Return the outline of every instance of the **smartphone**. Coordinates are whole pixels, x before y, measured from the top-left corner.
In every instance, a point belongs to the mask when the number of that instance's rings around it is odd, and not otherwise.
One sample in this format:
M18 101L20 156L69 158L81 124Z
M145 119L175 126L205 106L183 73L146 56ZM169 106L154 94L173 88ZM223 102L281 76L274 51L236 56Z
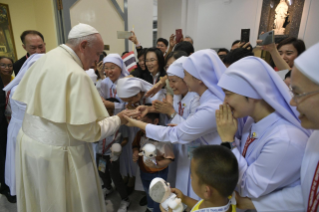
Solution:
M275 42L274 35L274 31L270 31L268 32L267 32L263 34L262 33L259 37L259 40L262 40L262 43L259 45L267 45Z
M249 43L250 35L250 29L241 29L241 42L247 43L248 41Z
M175 36L176 34L176 43L182 42L181 41L182 37L183 39L182 29L176 29Z
M103 61L104 57L103 53L102 55L101 53L99 60L99 62Z
M117 38L120 39L127 39L133 34L131 32L125 31L117 31Z

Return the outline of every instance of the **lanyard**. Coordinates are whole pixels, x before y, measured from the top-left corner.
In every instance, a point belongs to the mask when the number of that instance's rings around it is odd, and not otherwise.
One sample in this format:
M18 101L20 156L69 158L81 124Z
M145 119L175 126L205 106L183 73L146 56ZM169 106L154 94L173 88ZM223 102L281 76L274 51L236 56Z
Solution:
M246 141L242 154L243 157L247 156L246 155L247 150L250 145L256 138L255 139L252 135L251 137L251 128L249 134L249 135Z
M184 108L182 106L181 100L179 103L179 115L182 116L183 116Z
M106 138L103 139L103 143L102 154L103 156L104 154L111 146L115 141L119 132L119 130L118 130L115 135L113 140L105 149Z
M117 93L116 89L113 90L113 84L112 87L110 89L110 98L115 98L115 97Z
M318 162L314 175L310 190L309 195L308 201L308 205L307 212L312 212L317 211L319 200L319 193L316 191L318 191L319 183L319 162Z

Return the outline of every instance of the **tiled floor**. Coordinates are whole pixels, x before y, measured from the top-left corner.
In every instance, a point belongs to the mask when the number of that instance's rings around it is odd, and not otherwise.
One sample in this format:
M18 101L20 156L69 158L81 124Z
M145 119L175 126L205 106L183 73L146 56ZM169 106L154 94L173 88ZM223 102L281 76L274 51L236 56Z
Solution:
M145 193L140 191L134 191L129 197L131 204L128 211L131 212L143 212L146 210L146 206L141 207L139 204L140 199L145 195ZM114 192L108 196L106 200L106 204L107 212L117 212L121 199L117 192ZM17 208L16 204L12 204L8 202L5 196L1 195L0 196L0 212L17 212Z

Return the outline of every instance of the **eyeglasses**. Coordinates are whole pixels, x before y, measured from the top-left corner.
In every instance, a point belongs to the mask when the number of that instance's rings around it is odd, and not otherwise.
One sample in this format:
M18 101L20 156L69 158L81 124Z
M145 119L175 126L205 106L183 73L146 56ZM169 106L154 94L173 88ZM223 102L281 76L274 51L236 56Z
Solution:
M0 63L0 67L4 69L7 67L9 68L13 68L13 65L1 64Z
M145 63L152 63L158 60L154 59L151 59L149 60L145 60Z
M314 91L310 92L306 92L296 95L294 94L292 89L290 86L289 88L293 94L293 97L292 97L296 104L299 104L301 102L301 98L306 96L314 94L319 93L319 90Z
M115 70L116 68L117 67L112 67L108 68L110 67L105 67L104 70Z

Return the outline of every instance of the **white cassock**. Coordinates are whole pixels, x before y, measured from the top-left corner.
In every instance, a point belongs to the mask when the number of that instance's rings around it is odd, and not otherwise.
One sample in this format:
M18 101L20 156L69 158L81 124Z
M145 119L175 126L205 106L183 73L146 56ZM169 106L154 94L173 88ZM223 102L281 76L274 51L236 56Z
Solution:
M17 138L16 153L16 174L18 211L38 212L42 211L77 212L98 212L105 211L105 203L90 142L94 142L113 134L117 131L121 123L119 116L108 117L108 114L92 81L83 69L81 61L72 49L65 45L61 45L40 58L28 71L24 76L12 98L15 100L28 104L23 123Z
M303 131L284 119L275 112L274 112L258 122L254 123L253 119L249 117L245 123L241 141L236 140L236 146L239 147L232 150L238 160L239 170L239 180L237 186L238 191L241 196L253 198L257 198L278 189L285 187L291 187L300 184L300 168L308 136ZM255 140L248 146L245 158L242 154L248 137L248 136L252 137L253 133Z
M299 212L307 211L310 193L311 188L314 177L315 172L318 165L319 159L319 130L313 132L308 141L304 156L302 161L301 170L301 185L293 187L285 188L279 191L271 193L256 200L252 199L254 205L257 211L263 212L278 211L284 212L288 212L292 211ZM319 208L313 210L319 212ZM314 192L318 195L318 190Z
M16 195L16 189L15 160L15 156L16 144L17 136L19 131L22 126L24 115L26 109L26 105L20 102L13 100L12 97L16 88L16 86L11 89L10 97L10 101L12 112L11 119L8 127L7 146L7 150L5 166L5 180L6 186L7 184L10 189L10 193L12 196Z

